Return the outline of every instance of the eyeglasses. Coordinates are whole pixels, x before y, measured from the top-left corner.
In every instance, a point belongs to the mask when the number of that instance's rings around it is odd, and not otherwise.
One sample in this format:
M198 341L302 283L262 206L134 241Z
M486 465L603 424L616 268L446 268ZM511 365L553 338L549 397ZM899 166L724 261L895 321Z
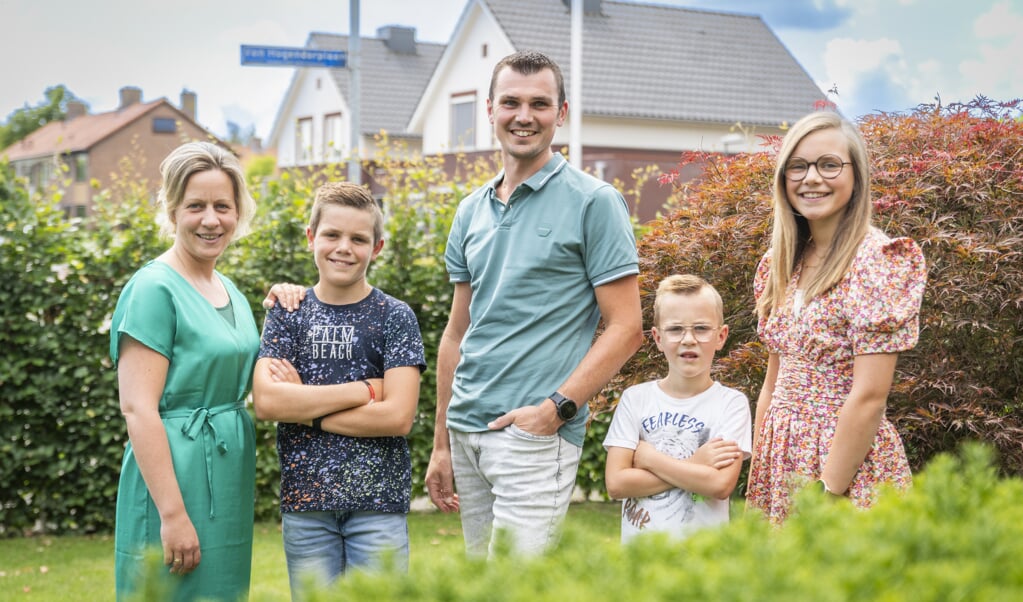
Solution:
M838 177L842 172L845 165L851 165L851 162L843 162L840 157L833 155L823 155L813 162L808 162L804 159L798 158L791 159L785 166L784 174L787 179L796 182L802 181L807 177L810 166L814 166L821 177L825 179L833 179Z
M719 328L704 324L697 324L690 326L671 326L659 331L662 337L669 342L679 342L685 339L687 333L691 332L693 337L697 342L704 343L710 342L714 339L714 334Z

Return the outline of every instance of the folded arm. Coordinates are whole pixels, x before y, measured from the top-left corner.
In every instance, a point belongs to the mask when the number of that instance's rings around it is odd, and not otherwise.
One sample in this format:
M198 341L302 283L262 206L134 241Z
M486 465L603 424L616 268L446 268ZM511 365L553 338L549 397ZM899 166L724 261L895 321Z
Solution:
M307 423L316 418L368 404L370 399L369 388L361 381L332 385L304 385L298 378L281 380L274 377L273 370L295 370L287 361L275 358L260 358L256 364L253 379L253 400L256 415L258 419L294 423ZM384 381L380 379L369 379L374 388L383 389ZM379 391L377 397L382 397Z
M719 499L727 499L735 488L741 467L742 452L736 442L716 438L701 446L690 458L678 459L658 451L648 442L640 441L635 450L619 447L609 447L605 475L605 481L611 498L645 497L676 488Z

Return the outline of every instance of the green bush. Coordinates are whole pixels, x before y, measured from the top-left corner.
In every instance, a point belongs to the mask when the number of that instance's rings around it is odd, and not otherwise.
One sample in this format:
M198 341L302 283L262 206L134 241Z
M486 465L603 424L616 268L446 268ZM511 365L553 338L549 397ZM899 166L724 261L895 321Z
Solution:
M1001 105L980 100L965 107L923 107L908 115L872 115L859 123L872 149L880 224L893 235L906 234L919 241L929 262L930 280L924 304L920 345L901 359L889 411L904 438L915 468L965 439L978 438L995 444L1003 472L1019 475L1023 461L1023 405L1019 382L1023 374L1020 230L1023 223L1023 128L1016 103ZM139 183L122 178L104 199L88 222L64 220L55 192L31 196L6 164L0 163L0 388L0 537L36 531L77 532L112 530L117 477L126 436L117 401L116 374L108 359L109 319L122 286L140 266L170 245L158 236L150 196ZM764 350L755 337L751 277L767 241L772 156L761 153L728 157L688 154L682 163L697 162L706 169L701 181L680 187L674 211L644 228L640 249L645 322L649 326L653 288L664 274L686 271L704 275L722 291L732 336L719 361L717 377L755 399L763 376ZM388 243L369 275L375 285L410 304L420 320L429 368L423 378L419 415L410 438L415 492L419 496L431 446L434 420L436 347L447 318L451 292L441 259L448 226L458 199L493 175L493 161L457 158L455 178L444 177L440 158L385 159L376 159L374 177L385 193ZM247 295L258 323L265 313L260 304L271 283L285 281L312 284L316 274L303 234L316 182L340 176L335 168L312 174L252 182L259 209L253 234L232 245L219 266ZM585 444L577 483L585 493L603 493L603 438L610 416L607 410L624 386L662 375L662 355L649 345L643 348L602 395ZM257 421L257 518L276 519L279 474L273 423Z
M58 199L52 191L46 198L31 198L6 164L0 164L0 283L0 374L0 449L4 458L0 471L0 535L15 535L32 530L90 532L111 527L120 458L126 437L116 396L116 376L107 357L109 318L120 287L156 244L153 232L144 227L130 233L116 224L152 223L146 202L132 208L132 216L118 216L106 201L99 202L99 218L89 231L78 221L67 221L56 206Z
M876 223L892 236L908 236L920 243L930 271L922 309L918 347L901 355L889 401L889 416L902 434L913 469L920 469L934 454L955 449L962 441L978 439L996 446L1002 472L1023 475L1023 336L1023 152L1023 125L1020 102L996 103L980 97L968 105L922 106L908 114L877 114L862 118L858 124L871 151ZM767 353L757 338L752 286L755 267L768 246L773 153L742 154L730 157L687 152L679 166L703 165L702 178L677 187L674 211L654 222L639 244L645 325L651 324L653 294L660 279L671 273L693 272L706 278L721 291L731 335L716 367L716 378L745 392L753 402L760 392ZM649 341L619 375L619 387L653 378L665 369L662 356ZM777 147L778 139L766 139L765 146Z
M523 559L503 553L490 562L449 556L423 555L409 573L351 574L333 586L313 591L307 600L422 600L516 602L615 600L745 600L761 602L801 600L830 601L1011 601L1023 598L1023 567L1018 560L1023 551L1023 480L998 480L989 449L970 445L958 456L943 454L933 460L906 494L885 489L874 508L865 512L842 500L834 502L809 489L798 496L794 515L778 529L756 514L741 514L721 528L703 531L680 543L650 534L624 546L606 542L590 533L569 529L556 548L543 558ZM154 561L147 578L155 583L167 570Z

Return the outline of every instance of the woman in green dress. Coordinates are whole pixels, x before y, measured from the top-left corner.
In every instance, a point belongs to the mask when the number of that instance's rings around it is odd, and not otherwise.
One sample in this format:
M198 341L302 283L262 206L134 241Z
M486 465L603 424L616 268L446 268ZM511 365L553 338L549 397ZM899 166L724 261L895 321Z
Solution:
M255 208L238 161L229 151L207 142L192 142L175 149L161 164L160 214L175 239L170 249L141 268L122 290L112 321L110 354L117 367L120 404L129 437L121 471L116 512L116 596L122 600L136 588L146 549L159 548L173 578L176 600L213 599L235 601L247 595L250 579L254 500L255 448L254 426L244 406L259 345L258 331L247 301L231 281L214 270L217 261L232 240L246 233Z

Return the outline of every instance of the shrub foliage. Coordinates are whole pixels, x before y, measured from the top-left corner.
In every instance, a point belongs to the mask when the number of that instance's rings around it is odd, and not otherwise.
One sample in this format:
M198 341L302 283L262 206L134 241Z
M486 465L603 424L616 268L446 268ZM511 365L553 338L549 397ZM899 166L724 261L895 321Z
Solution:
M6 164L0 164L0 280L10 284L0 288L0 315L5 326L0 332L0 447L6 460L0 468L0 537L37 531L84 532L112 530L117 481L126 434L118 403L116 373L108 358L109 322L121 288L139 267L165 250L171 241L159 237L152 204L145 189L127 182L116 193L125 203L99 202L94 220L68 222L57 208L57 194L31 197ZM375 178L385 187L386 241L384 251L371 268L369 280L376 286L410 304L420 321L429 368L424 374L417 422L409 439L413 455L415 492L420 493L431 449L435 407L435 358L440 335L446 322L451 290L441 258L456 201L493 174L487 159L458 161L458 182L448 182L438 158L389 161L379 157ZM260 304L273 282L315 283L316 271L304 232L317 183L341 177L335 167L307 175L282 174L278 179L250 182L258 207L253 233L230 246L217 268L232 279L247 297L258 323L266 313ZM275 423L256 420L257 442L256 511L259 520L278 517L279 469L275 446Z
M928 260L930 280L924 301L920 345L901 359L889 409L917 469L938 452L953 450L962 439L983 439L997 447L1003 472L1019 474L1023 463L1023 403L1019 385L1023 369L1021 243L1023 209L1023 129L1017 105L978 100L968 105L924 106L906 115L871 115L859 123L873 152L878 223L892 235L909 235L921 243ZM42 531L67 532L107 531L112 528L118 471L126 436L118 405L116 374L108 359L109 321L121 287L138 268L170 245L158 236L148 192L124 177L103 198L127 199L119 204L101 199L95 219L68 222L56 208L58 194L30 195L5 164L0 163L0 412L0 536ZM699 273L719 287L732 333L717 368L720 380L757 398L766 354L756 338L752 299L752 271L766 249L772 157L769 152L728 157L686 154L683 169L704 168L700 181L679 185L673 210L644 228L640 249L645 323L649 325L653 291L661 277L674 272ZM493 174L492 161L458 159L456 177L445 178L439 157L391 161L380 155L374 176L386 191L387 244L369 273L372 284L410 304L420 320L429 365L421 390L419 417L410 436L415 494L419 495L432 444L436 348L447 318L451 292L441 257L456 201ZM259 322L265 313L259 303L273 282L314 283L315 269L303 235L316 183L340 175L330 168L318 173L252 182L259 209L253 234L233 244L218 267L244 291ZM664 362L651 344L638 353L601 397L584 448L578 483L585 493L603 492L604 438L613 401L625 385L661 376ZM272 423L257 421L257 518L276 518L279 471Z
M995 444L1003 472L1023 473L1023 401L1020 384L1023 373L1023 130L1020 102L997 103L980 97L970 103L946 106L924 105L907 114L877 114L863 117L858 124L871 151L876 223L891 236L908 236L919 242L928 262L928 285L921 312L921 333L917 348L901 356L889 401L889 415L902 435L915 470L937 453L955 449L962 440L977 439ZM675 210L651 224L650 232L639 242L645 325L651 324L653 295L660 279L672 273L692 272L705 277L721 291L731 335L717 367L717 378L743 391L755 402L766 365L766 352L756 336L752 284L755 267L769 244L770 197L774 152L729 157L692 153L682 156L681 167L702 162L705 171L698 181L676 186ZM621 386L650 379L664 371L662 356L649 342L620 373ZM765 139L765 146L776 151L778 139Z
M491 561L425 554L417 558L408 574L391 571L382 574L352 573L332 587L308 591L307 600L420 600L520 602L615 600L643 600L842 601L856 600L973 601L1013 601L1023 596L1023 572L1017 559L1023 551L1023 508L1019 504L1023 483L1018 478L998 480L988 449L977 446L964 448L960 455L943 454L932 461L905 496L887 489L870 511L861 511L844 501L832 502L810 489L798 496L795 514L780 528L773 528L759 515L748 513L719 528L703 531L680 543L649 534L625 546L603 540L596 534L571 529L546 557L523 559L502 552ZM155 557L147 570L146 592L158 592L167 568Z

